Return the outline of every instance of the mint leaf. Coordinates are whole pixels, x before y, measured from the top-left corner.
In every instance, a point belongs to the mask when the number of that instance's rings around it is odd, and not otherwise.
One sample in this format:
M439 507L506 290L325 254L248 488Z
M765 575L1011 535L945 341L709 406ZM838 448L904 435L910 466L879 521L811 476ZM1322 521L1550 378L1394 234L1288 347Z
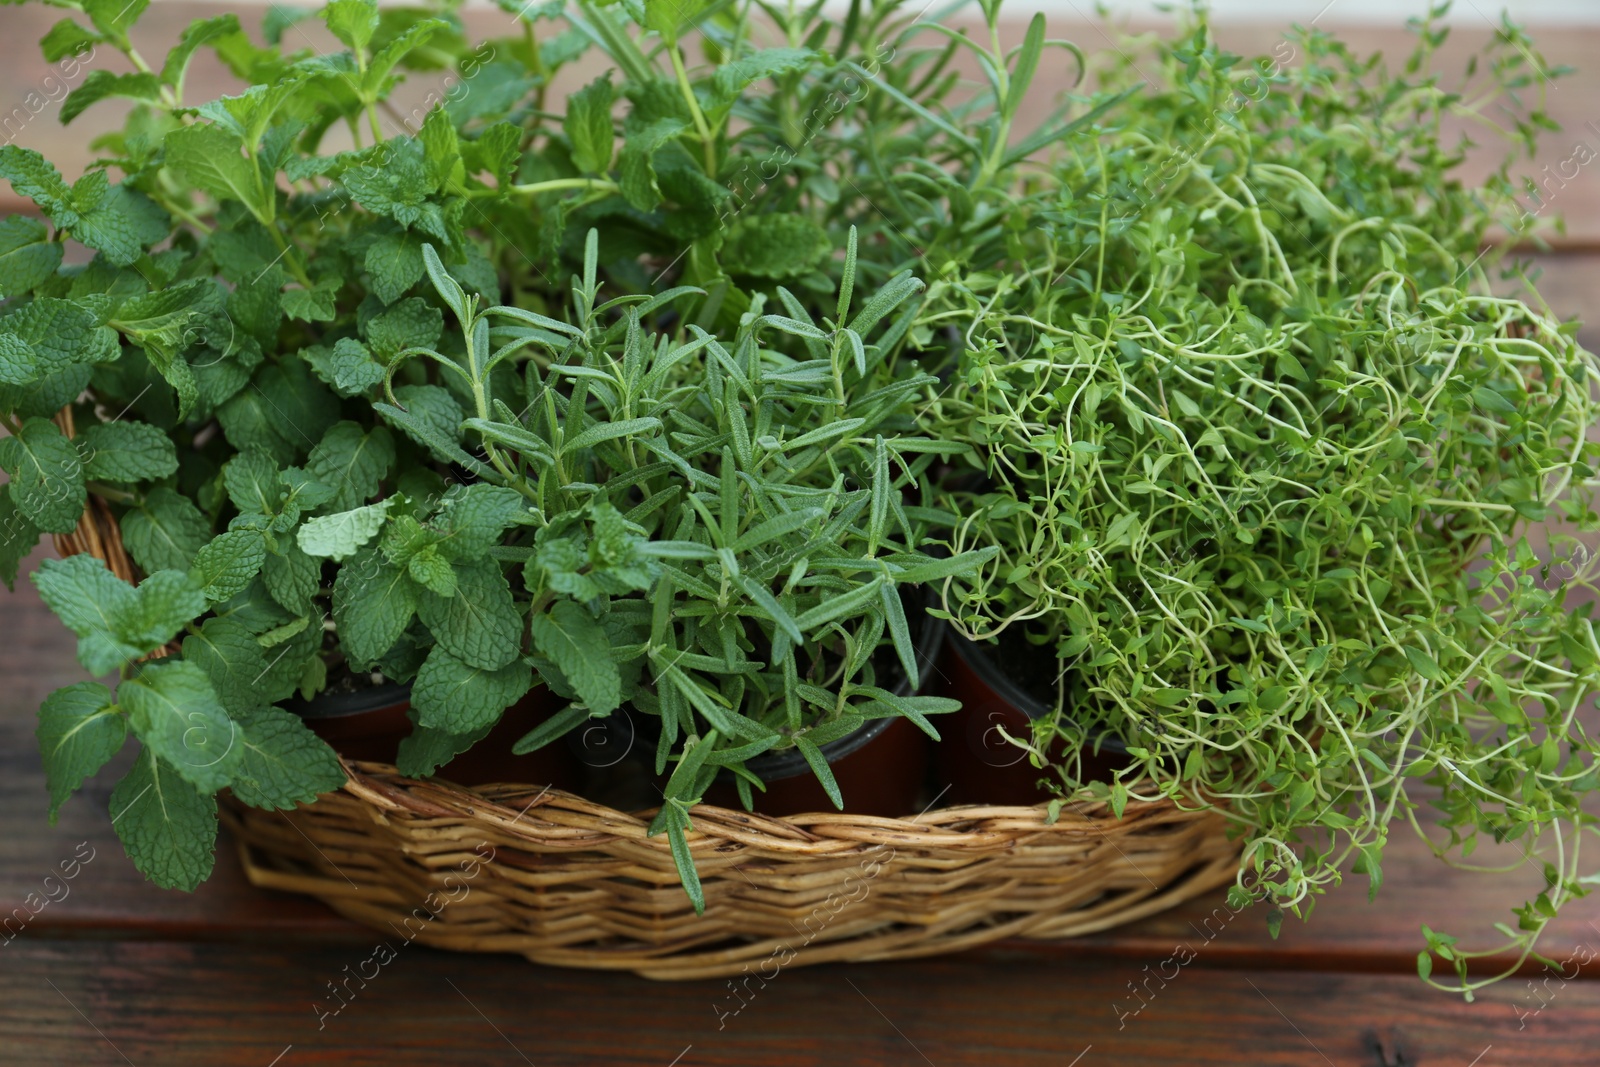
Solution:
M442 336L443 316L439 310L418 297L410 297L397 302L368 322L364 332L373 357L387 366L406 347L434 347Z
M662 200L653 162L656 151L669 141L689 128L687 123L673 118L660 118L644 128L630 132L626 135L618 161L619 183L623 197L636 209L646 212L652 211ZM661 0L668 4L674 0Z
M401 773L410 777L424 778L433 775L437 769L484 738L493 729L493 722L475 731L464 733L454 733L445 730L416 725L410 734L400 742L396 764Z
M278 465L269 454L258 449L243 449L227 462L222 469L223 483L230 501L241 514L269 516L277 513L282 503L283 489Z
M39 541L39 530L16 506L12 499L9 484L0 484L0 580L13 590L21 561L29 555Z
M774 48L756 51L718 67L712 81L718 107L726 107L733 103L745 89L754 82L784 74L807 69L817 57L817 53L809 49L799 48Z
M522 618L513 601L510 586L497 562L489 559L454 567L457 588L454 595L443 596L431 591L422 592L418 607L418 615L441 647L468 666L490 670L502 668L517 658L521 651Z
M241 716L243 756L232 786L234 795L245 804L262 809L290 809L300 803L311 803L321 794L335 791L345 782L346 776L336 754L295 715L275 707L261 706Z
M614 152L615 133L611 114L616 92L607 73L566 98L567 111L563 121L565 132L572 146L572 162L585 174L604 174L609 170Z
M0 329L24 343L37 360L37 373L46 374L65 369L74 364L114 361L119 355L116 332L104 327L96 327L94 318L85 308L71 301L50 297L38 297L0 319Z
M274 214L273 205L262 187L261 176L253 163L245 157L243 140L236 133L214 124L198 124L174 129L165 136L165 165L180 182L193 185L219 199L239 201L264 225L270 225Z
M301 524L297 537L300 549L310 556L343 561L367 544L383 525L386 514L393 501L391 497L378 503L326 516L310 519Z
M165 661L145 666L137 676L121 683L117 700L129 713L129 725L144 745L192 785L208 794L228 785L242 757L241 729L227 714L205 671L196 663Z
M462 453L457 444L464 415L461 406L450 393L441 387L429 385L408 385L394 389L403 411L397 412L387 404L374 406L388 423L396 425L412 439L425 447L441 462L457 462Z
M10 477L12 499L19 510L40 530L52 533L69 533L76 527L87 500L80 455L73 444L55 424L45 419L36 417L25 420L18 435L0 438L0 466Z
M335 390L340 397L351 397L366 393L384 379L384 368L372 358L365 346L358 340L346 337L338 340L331 350L319 345L305 349L302 354L318 376Z
M409 234L403 232L380 236L368 249L364 259L364 265L370 279L372 292L387 305L398 300L424 276L425 269L420 240Z
M0 221L0 296L11 298L32 290L54 275L62 260L63 244L49 240L48 228L38 220L19 215L14 215Z
M548 614L534 615L531 624L533 641L538 652L552 661L567 679L584 704L596 713L605 714L616 709L621 703L621 681L617 665L609 656L610 643L603 627L578 604L564 600L555 602Z
M130 266L142 257L146 247L167 237L170 232L169 219L164 210L142 193L124 184L111 186L104 171L89 171L73 185L72 194L78 219L71 227L73 235L84 244L101 252L115 266Z
M206 621L198 632L185 637L182 646L183 660L197 666L204 671L224 709L235 716L262 704L262 678L268 668L267 654L248 627L232 618L214 617Z
M37 204L58 227L68 228L77 223L78 217L72 205L71 192L55 167L38 152L11 144L0 146L0 177L9 181L16 192Z
M360 205L375 214L388 217L409 228L413 228L441 240L446 240L448 235L443 225L443 216L438 205L429 202L428 196L437 186L429 178L421 144L414 139L397 139L388 143L382 166L358 166L347 168L340 176L341 182Z
M126 723L114 705L110 689L96 682L81 682L57 690L47 697L40 709L36 733L43 759L51 801L49 819L53 825L60 807L84 781L95 774L122 748L126 735Z
M645 27L656 31L669 46L675 46L682 31L690 26L708 6L708 0L642 0L644 12L643 23Z
M731 273L763 278L788 278L808 273L831 249L832 245L825 230L817 223L804 215L784 213L740 216L727 230L720 258L722 265Z
M83 0L80 9L89 16L95 27L110 38L122 37L148 7L149 0Z
M532 686L532 670L520 661L494 671L473 667L453 656L442 647L435 647L423 663L413 684L411 700L421 725L458 734L472 732L493 724L505 709L522 697Z
M68 57L87 57L104 38L86 29L70 18L64 18L55 23L40 42L42 52L47 62L56 63Z
M376 0L332 0L323 10L322 14L330 32L352 51L365 52L380 22Z
M129 858L150 881L162 888L176 888L191 891L210 874L213 864L217 822L215 797L202 794L147 748L112 792L109 809L114 826Z
M468 173L489 172L501 188L510 184L521 152L522 129L510 122L501 121L490 125L473 141L465 142L462 146L464 160Z
M127 613L118 618L119 633L145 651L150 651L167 643L182 628L207 609L208 605L202 592L185 573L174 571L161 571L149 575L134 589L134 598Z
M195 557L211 536L211 524L191 500L169 488L161 487L153 490L133 509L122 516L121 527L124 545L140 568L147 573L170 569L186 571L193 565Z
M195 51L204 45L242 33L237 17L232 13L191 22L181 33L178 44L169 51L164 61L160 74L161 81L181 90L189 63Z
M331 279L319 280L312 289L296 288L285 289L281 294L281 304L284 314L292 319L308 322L331 322L336 318L337 306L336 302L340 283L337 277Z
M123 98L148 103L159 100L160 83L154 74L141 72L116 74L103 69L96 69L87 74L81 84L65 97L59 110L59 121L65 126L94 103L110 98Z
M198 551L191 573L207 599L216 602L229 600L249 586L261 569L266 557L265 535L256 529L238 529L220 534Z
M170 437L160 429L147 423L120 422L93 424L84 430L79 439L80 454L84 456L85 475L92 480L126 483L162 479L176 472L178 467L176 450Z
M347 511L378 495L384 478L388 476L395 459L394 437L386 427L376 426L365 432L359 423L344 421L334 425L312 450L307 462L307 470L321 482L334 488L335 494L328 504L331 511Z
M79 661L96 676L116 670L129 660L165 644L183 626L205 611L205 599L184 574L176 571L163 571L152 574L136 589L112 574L98 558L79 554L63 560L45 560L32 578L43 600L80 639L78 650Z
M439 546L445 555L455 560L468 561L482 558L492 546L498 544L503 533L525 509L525 500L515 489L478 483L466 486L454 486L445 494L434 523L445 535Z
M415 613L419 591L405 569L387 562L375 548L364 549L339 569L333 592L333 615L345 655L355 665L371 664L389 651L405 631Z
M411 577L427 590L439 596L447 598L457 595L458 581L455 568L440 554L436 545L429 544L405 560L407 570Z
M101 561L88 555L76 555L63 560L45 560L31 577L41 597L63 623L79 637L78 659L95 676L109 673L148 649L141 648L119 634L123 621L134 610L135 594L131 586L111 573Z
M305 554L292 539L279 539L276 551L268 554L262 569L263 582L271 596L288 611L300 614L310 611L313 599L319 590L321 582L321 562Z

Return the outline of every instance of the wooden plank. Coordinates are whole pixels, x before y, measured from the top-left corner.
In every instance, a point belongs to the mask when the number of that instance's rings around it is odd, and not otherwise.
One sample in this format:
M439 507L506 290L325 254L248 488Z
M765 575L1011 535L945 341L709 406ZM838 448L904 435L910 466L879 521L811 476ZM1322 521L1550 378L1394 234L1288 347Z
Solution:
M29 583L0 601L8 640L0 643L0 792L0 912L17 907L87 841L95 856L71 883L69 897L46 906L29 920L30 933L59 937L124 937L245 940L286 939L301 943L360 942L369 936L314 901L249 887L226 840L220 848L215 875L191 895L157 889L142 880L123 854L107 815L108 796L117 774L108 770L63 808L58 826L48 827L42 769L31 733L36 706L51 687L79 680L71 636L44 609ZM1034 953L1071 956L1085 953L1147 960L1164 958L1179 943L1195 945L1203 967L1324 968L1399 973L1413 972L1423 922L1484 944L1495 921L1511 921L1509 909L1538 888L1539 877L1532 864L1503 879L1452 870L1435 861L1415 838L1398 829L1385 861L1386 886L1375 904L1366 900L1365 879L1358 877L1320 901L1309 924L1287 917L1279 940L1271 939L1261 912L1230 915L1221 892L1123 928L1071 942L1028 947ZM1590 945L1600 956L1600 895L1571 904L1546 934L1543 949L1559 961ZM1600 973L1599 959L1584 974Z
M7 947L0 985L0 1046L8 1063L294 1066L309 1064L604 1064L620 1067L893 1064L1153 1067L1157 1065L1412 1065L1577 1067L1592 1064L1600 1033L1600 984L1551 985L1541 1012L1529 992L1501 986L1470 1005L1402 978L1249 972L1200 974L1163 957L1114 965L1030 959L943 960L864 967L766 968L769 979L751 978L735 992L723 981L651 985L627 975L553 971L512 958L433 953L392 939L386 954L372 944L344 950L196 944L17 942Z

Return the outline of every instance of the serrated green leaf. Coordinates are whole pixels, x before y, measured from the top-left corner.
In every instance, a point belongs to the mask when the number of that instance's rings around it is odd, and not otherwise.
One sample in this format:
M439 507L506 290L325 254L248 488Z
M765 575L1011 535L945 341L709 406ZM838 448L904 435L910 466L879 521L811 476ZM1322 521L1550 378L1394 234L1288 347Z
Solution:
M82 783L96 773L121 749L126 737L126 722L114 704L110 689L96 682L82 682L53 691L41 706L36 734L43 759L51 801L49 817L53 825L61 806Z
M292 612L308 612L321 584L321 563L301 550L295 540L279 539L276 552L269 553L262 568L262 577L269 594L284 608Z
M9 484L0 484L0 578L10 590L14 588L21 561L27 557L38 543L40 532L16 507L11 498Z
M88 15L96 28L108 36L114 38L123 36L148 7L149 0L82 0L81 10Z
M533 684L531 668L519 661L496 670L488 670L467 665L440 646L431 651L421 667L413 684L411 700L421 725L457 734L471 733L495 722L504 710L523 696Z
M415 614L419 590L404 568L387 562L375 548L365 548L340 568L334 584L333 615L343 649L348 659L355 665L369 664L380 658L397 643Z
M179 179L221 200L241 202L264 225L270 224L275 212L268 194L263 191L260 174L255 166L244 154L244 142L238 134L214 124L197 124L174 129L165 136L165 164Z
M233 618L215 617L207 620L198 631L184 638L182 649L184 661L195 665L205 672L225 710L235 716L264 702L262 680L268 669L268 658L261 645L247 626Z
M662 200L654 162L655 154L665 144L690 128L686 122L670 118L660 118L644 128L626 133L618 161L619 183L623 197L637 210L648 212L654 209Z
M160 83L154 74L145 72L113 73L101 68L88 73L80 84L63 100L59 112L59 121L65 126L89 107L103 99L120 98L149 103L159 100Z
M120 421L89 425L79 437L79 451L84 460L85 475L92 480L129 483L164 478L176 472L178 465L176 450L170 437L158 428L147 423Z
M168 660L145 666L137 676L120 683L117 701L128 711L130 727L145 745L188 782L204 792L213 792L229 784L242 757L242 728L228 716L205 671L195 663Z
M394 462L395 454L393 436L385 426L375 426L367 433L358 422L344 421L333 426L312 450L306 467L315 478L335 489L335 495L326 505L332 511L348 511L377 495Z
M295 715L275 707L264 706L252 709L239 718L243 730L241 762L235 773L232 789L234 796L247 805L263 809L290 809L301 803L311 803L321 794L336 791L347 779L336 753Z
M195 556L211 536L210 523L191 500L168 488L158 487L150 492L136 507L123 515L120 525L124 544L140 568L148 573L169 569L187 571L193 564Z
M480 484L452 487L442 499L434 524L445 536L440 542L440 550L452 559L467 561L483 558L491 546L498 544L504 531L511 526L525 509L525 499L514 489Z
M396 762L400 772L409 777L425 778L433 775L437 769L484 738L493 728L492 724L468 733L456 733L420 725L415 726L410 734L401 740Z
M301 524L297 537L299 546L308 556L343 561L367 544L382 527L389 509L393 502L392 498L347 511L310 519Z
M0 295L9 298L21 295L36 288L53 275L62 262L63 244L49 240L48 228L39 220L20 215L14 215L0 221Z
M457 587L454 595L443 596L431 591L422 593L417 613L441 647L468 666L488 670L496 670L512 662L521 652L522 617L512 599L511 590L499 564L489 559L455 566L454 571Z
M53 533L70 533L76 526L86 504L87 496L80 456L73 444L57 426L48 420L36 417L25 420L18 434L0 439L0 467L10 476L11 496L18 509L40 530Z
M534 615L531 624L533 641L538 652L553 662L571 684L581 700L593 712L604 714L614 710L621 704L621 680L617 665L609 656L610 641L603 627L576 603L559 599L548 612Z
M71 18L64 18L54 24L40 42L42 52L47 62L55 64L68 57L81 58L87 61L99 44L104 43L103 37L85 28Z
M129 772L112 791L109 808L112 823L130 859L149 880L161 888L176 888L191 891L210 874L213 864L217 822L215 797L201 793L147 747Z
M261 569L267 554L265 538L261 530L239 529L218 535L198 551L191 573L208 600L216 602L229 600L249 586Z
M756 215L742 215L728 228L720 258L723 266L732 273L771 279L788 278L806 274L832 249L826 232L818 223L803 215L787 213L769 213Z
M78 216L73 207L71 192L55 167L36 151L11 144L0 146L0 178L6 178L19 195L34 201L58 227L69 228L78 222Z
M421 241L408 232L381 235L369 248L364 259L364 266L371 280L372 291L386 304L392 304L398 300L423 277L425 270Z
M241 35L241 30L237 17L231 13L194 21L184 28L177 44L167 54L160 73L161 82L181 90L189 63L195 51L202 46L236 35Z
M610 74L605 74L567 97L563 128L572 146L572 161L582 173L603 175L609 170L614 152L615 134L612 117L615 92L610 80Z

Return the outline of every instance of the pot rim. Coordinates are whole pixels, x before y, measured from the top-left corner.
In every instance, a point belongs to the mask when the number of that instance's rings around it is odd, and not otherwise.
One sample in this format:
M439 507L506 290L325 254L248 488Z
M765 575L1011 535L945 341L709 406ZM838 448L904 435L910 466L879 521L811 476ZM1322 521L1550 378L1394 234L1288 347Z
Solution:
M954 624L946 624L944 639L952 651L973 673L987 687L1032 722L1052 713L1050 707L1014 682L995 661L984 645L967 639L954 632ZM1120 737L1108 731L1086 739L1096 751L1127 752L1126 742Z
M409 703L411 685L390 681L346 692L321 692L308 701L296 696L283 702L282 706L304 720L324 720L350 717L382 710Z
M810 765L796 746L776 752L764 753L745 761L745 768L764 781L778 781L811 773ZM831 764L854 753L874 740L902 717L896 715L870 720L852 733L818 746L825 760ZM938 654L946 637L946 629L942 621L926 613L925 604L921 622L918 627L915 648L919 677L925 681L929 672L934 670ZM891 691L895 696L907 696L911 690L908 677L903 675ZM725 770L718 775L719 780L731 782L736 776Z

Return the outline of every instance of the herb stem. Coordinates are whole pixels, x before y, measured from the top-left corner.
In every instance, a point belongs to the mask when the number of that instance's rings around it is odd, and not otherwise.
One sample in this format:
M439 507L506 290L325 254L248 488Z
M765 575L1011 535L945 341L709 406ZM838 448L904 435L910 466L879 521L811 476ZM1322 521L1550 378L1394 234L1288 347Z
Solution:
M601 178L562 178L533 183L509 185L507 189L521 194L534 195L554 191L569 189L584 189L594 191L619 192L621 188L616 182ZM472 195L495 195L501 190L475 190Z
M680 47L675 42L667 48L677 81L690 112L699 136L702 141L706 174L714 180L717 175L715 141L706 118L702 111L687 74L682 58Z

